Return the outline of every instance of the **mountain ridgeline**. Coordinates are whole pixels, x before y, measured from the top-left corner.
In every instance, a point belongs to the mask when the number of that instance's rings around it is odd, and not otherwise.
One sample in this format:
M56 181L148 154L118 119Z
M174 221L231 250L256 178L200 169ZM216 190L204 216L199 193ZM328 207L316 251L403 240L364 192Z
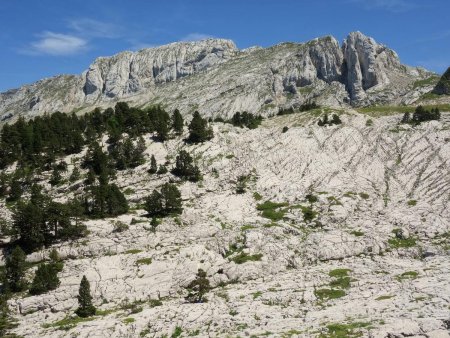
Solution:
M123 52L111 57L99 57L80 75L62 75L41 80L35 83L0 93L0 119L3 123L17 118L17 116L32 117L48 112L87 112L98 106L103 108L112 107L119 101L127 101L131 105L141 107L160 104L169 111L178 108L183 115L199 110L201 116L229 118L235 111L244 111L265 116L274 115L281 109L299 106L313 99L319 103L330 106L369 105L376 103L409 103L417 99L415 82L430 78L434 74L423 69L403 66L394 51L359 32L353 32L346 38L341 46L336 39L330 36L315 39L306 43L283 43L267 48L255 47L239 50L231 40L211 39L193 42L179 42L159 47L144 49L134 52Z

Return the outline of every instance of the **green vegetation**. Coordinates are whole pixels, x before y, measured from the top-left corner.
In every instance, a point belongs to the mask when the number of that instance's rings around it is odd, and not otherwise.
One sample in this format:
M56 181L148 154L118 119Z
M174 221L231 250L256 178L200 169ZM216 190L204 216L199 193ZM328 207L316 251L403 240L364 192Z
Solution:
M142 258L137 260L136 259L136 264L139 265L150 265L152 262L152 258Z
M337 114L333 114L331 120L329 120L328 115L328 113L325 113L324 117L321 120L320 118L317 124L320 126L324 126L328 125L330 126L334 125L338 125L342 123L342 122L338 115Z
M408 206L416 206L417 202L417 200L410 200L407 202Z
M172 171L173 174L185 180L188 180L192 182L197 182L203 178L198 167L193 164L193 159L187 151L181 150L176 158L176 164Z
M30 294L34 295L38 295L46 292L51 290L55 290L60 284L60 281L57 275L58 272L61 271L62 266L58 265L54 263L48 264L41 264L36 271L30 290Z
M237 264L242 264L251 261L260 261L262 257L262 254L258 254L250 255L246 253L242 252L239 253L239 254L231 258L231 261L235 262Z
M250 113L245 112L241 113L240 112L236 112L233 116L229 122L235 126L237 126L242 127L240 128L246 127L250 129L256 129L261 123L263 119L262 116L256 116Z
M135 319L132 317L128 317L123 319L123 323L128 324L135 322Z
M408 112L415 108L408 106L372 106L370 107L365 107L357 108L357 111L373 117L377 117L391 115ZM442 111L450 111L450 104L440 104L435 106L427 105L422 106L427 110L434 108L437 108Z
M314 295L320 300L327 300L340 298L345 296L346 294L343 290L337 289L317 289L314 291Z
M418 106L412 116L412 119L409 112L405 112L401 121L401 123L406 124L410 124L417 125L421 123L422 122L433 120L440 120L441 115L440 114L439 108L431 108L431 110L427 110L422 106Z
M178 109L175 109L172 116L172 128L174 131L176 135L181 135L183 131L184 121L182 116Z
M356 322L352 323L344 324L338 323L330 324L326 326L327 332L320 335L319 338L349 338L360 337L364 334L359 329L365 328L369 328L371 324L367 322Z
M412 237L408 238L400 238L396 237L388 240L388 242L392 248L408 248L412 247L416 245L416 239Z
M407 271L397 276L396 277L398 281L401 281L409 279L415 279L419 275L418 272L414 271Z
M257 210L262 211L261 217L267 218L275 222L283 219L284 216L287 210L283 209L279 211L280 208L285 207L289 205L288 203L277 203L269 201L257 205Z
M192 119L189 125L189 129L190 133L188 139L189 142L194 143L202 143L213 138L213 132L212 128L208 126L208 122L200 116L199 112L195 111Z
M390 299L396 296L388 295L383 295L378 297L374 300L380 301L383 300L385 300Z
M318 105L317 105L315 101L309 101L303 104L296 110L293 108L292 107L287 109L280 109L277 115L286 115L293 114L297 112L304 112L316 109L321 107Z
M131 249L124 252L127 254L137 254L142 252L142 250L138 249Z
M348 273L352 270L349 269L342 268L338 269L330 270L329 275L331 277L333 277L333 280L328 284L333 288L339 288L343 289L351 287L350 286L350 277L348 277Z
M25 278L26 266L25 260L26 256L23 250L18 246L16 246L9 255L6 256L5 267L5 276L4 280L6 289L15 292L19 292L25 290L27 286L27 283Z
M254 192L253 195L254 199L257 201L259 201L263 199L262 194L261 196L258 192Z
M63 319L54 323L48 324L42 324L43 328L52 328L50 327L57 328L63 330L69 330L73 328L79 323L89 321L91 321L95 319L94 317L85 317L87 318L81 317L67 317Z
M211 289L209 281L206 276L206 272L199 268L195 279L187 286L188 294L186 297L186 300L191 303L203 303L207 301L205 294Z
M169 183L165 183L162 187L160 192L153 190L152 194L146 198L145 203L145 209L150 217L164 217L172 215L177 215L182 213L182 207L181 194L176 185Z
M365 233L361 231L355 230L356 231L351 231L350 233L355 236L357 237L361 237L365 235Z
M171 336L171 338L175 338L180 337L183 331L181 327L177 326L173 332Z
M363 199L367 199L365 200L369 199L370 195L369 197L369 194L362 192L358 194L360 195L359 196Z
M86 277L86 276L83 275L80 285L79 289L78 302L79 306L77 310L76 309L76 314L80 317L84 318L92 316L95 314L96 310L92 303L92 297L90 293L90 285Z

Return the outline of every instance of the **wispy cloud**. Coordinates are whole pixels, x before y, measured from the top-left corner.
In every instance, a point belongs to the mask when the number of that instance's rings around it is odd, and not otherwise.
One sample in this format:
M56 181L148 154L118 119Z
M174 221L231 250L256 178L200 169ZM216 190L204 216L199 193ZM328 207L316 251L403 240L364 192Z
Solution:
M79 18L75 19L69 20L68 24L68 28L72 30L78 34L85 37L104 38L114 39L122 36L122 29L116 25L106 22L104 22L88 18Z
M348 0L348 2L361 6L367 10L378 9L382 9L387 11L396 13L399 12L403 12L408 11L417 7L417 5L411 0Z
M57 33L46 31L39 35L37 40L31 43L25 48L20 49L19 51L24 54L37 55L69 55L78 53L88 48L88 42L83 38L68 34Z
M199 33L191 33L187 35L180 39L180 41L197 41L206 39L213 38L213 36L207 34Z

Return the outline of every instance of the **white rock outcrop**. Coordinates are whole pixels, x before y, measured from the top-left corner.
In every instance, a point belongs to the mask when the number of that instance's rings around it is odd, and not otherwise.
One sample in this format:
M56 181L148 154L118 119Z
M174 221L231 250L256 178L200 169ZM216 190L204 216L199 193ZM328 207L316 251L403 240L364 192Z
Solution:
M66 112L74 111L83 112L91 110L97 106L104 107L113 106L118 100L125 100L131 104L142 106L160 103L171 109L178 108L184 115L198 109L205 116L228 116L237 111L247 111L264 115L271 115L278 112L279 108L297 106L309 100L332 106L361 105L393 102L408 94L407 101L416 100L423 93L420 86L411 93L411 86L415 81L429 77L431 73L424 70L402 66L396 53L359 32L350 34L341 47L334 37L328 36L312 40L306 43L283 43L267 48L253 47L240 52L231 40L211 39L193 42L179 42L159 47L143 49L136 52L123 52L111 57L101 57L94 61L88 69L80 75L63 75L47 79L0 94L0 123L13 120L18 114L28 117L59 110Z

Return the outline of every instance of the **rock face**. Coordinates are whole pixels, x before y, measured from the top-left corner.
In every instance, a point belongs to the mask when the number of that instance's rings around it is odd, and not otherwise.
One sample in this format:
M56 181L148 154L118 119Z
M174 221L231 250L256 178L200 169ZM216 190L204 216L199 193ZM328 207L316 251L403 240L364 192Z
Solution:
M433 90L433 93L440 95L450 95L450 66L445 73L444 73L436 86Z
M124 100L136 105L162 104L171 109L177 108L185 114L197 109L205 116L228 116L239 110L268 115L276 113L280 107L289 107L299 105L309 100L314 100L331 106L362 105L398 101L407 93L414 82L428 77L432 74L420 69L402 66L396 53L359 32L350 34L341 47L334 37L317 38L306 43L284 43L268 48L250 48L240 52L231 40L211 39L195 42L181 42L134 52L123 52L111 57L99 57L81 76L65 75L47 79L0 94L0 120L9 121L19 114L29 117L58 110L69 112L74 110L82 112L90 110L96 106L106 107L114 105L119 100Z
M382 88L390 83L388 73L394 71L398 71L401 65L398 57L396 53L386 47L375 42L375 40L366 36L359 32L352 32L344 42L343 47L343 51L345 60L346 76L346 83L352 100L363 101L367 96L366 91L369 89Z

